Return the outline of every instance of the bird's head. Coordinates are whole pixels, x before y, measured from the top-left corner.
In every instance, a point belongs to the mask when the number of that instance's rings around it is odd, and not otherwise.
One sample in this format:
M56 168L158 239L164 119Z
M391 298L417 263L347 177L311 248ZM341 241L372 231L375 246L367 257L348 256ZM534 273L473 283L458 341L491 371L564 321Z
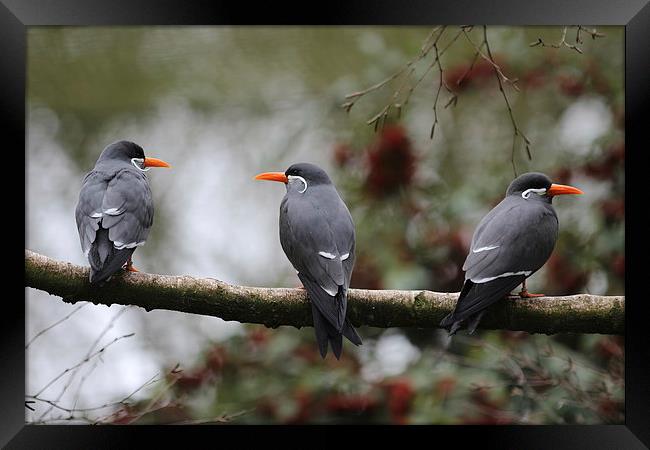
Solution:
M145 156L144 151L139 145L129 141L118 141L107 146L102 152L97 163L108 163L121 162L131 164L142 171L147 171L151 167L172 167L168 163L159 159Z
M287 187L287 191L294 190L299 193L304 193L310 187L318 185L331 184L331 180L325 171L316 165L309 163L298 163L292 165L284 172L267 172L258 174L254 179L276 181L285 183Z
M525 199L535 199L540 198L550 203L553 197L557 195L576 194L584 194L580 189L570 186L552 183L551 179L546 174L535 172L529 172L521 175L511 182L507 190L506 195L519 195Z

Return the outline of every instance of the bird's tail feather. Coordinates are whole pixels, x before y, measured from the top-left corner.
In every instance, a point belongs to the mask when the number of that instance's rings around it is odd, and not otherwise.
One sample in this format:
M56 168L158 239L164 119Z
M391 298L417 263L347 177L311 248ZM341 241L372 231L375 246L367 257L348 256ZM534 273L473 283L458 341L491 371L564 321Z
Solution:
M326 356L328 349L329 336L327 330L324 317L322 315L314 305L312 305L312 313L316 337L320 353L323 359Z
M322 358L326 358L329 343L336 358L339 359L342 351L342 334L337 331L334 326L330 324L318 309L312 303L312 313L315 331L319 349Z
M440 322L440 326L448 329L450 336L456 333L463 323L467 322L470 334L474 332L483 316L483 312L490 306L504 297L527 277L521 275L516 276L502 277L485 283L475 284L470 280L466 280L455 307L454 311L447 316Z
M482 318L486 311L487 310L483 310L468 319L467 325L467 329L469 335L474 334Z
M88 259L91 267L89 280L91 284L95 284L103 282L119 270L128 260L134 252L135 248L116 249L108 236L108 229L100 227L97 232L95 240L92 245L88 254Z
M460 327L463 321L458 319L455 314L458 305L461 301L468 293L472 289L473 284L470 280L466 280L459 295L456 308L453 311L443 318L439 325L439 326L448 330L450 336L454 335Z
M344 336L356 345L362 345L361 339L354 328L345 317L346 307L346 290L340 285L337 295L333 298L325 294L321 287L307 276L299 274L300 279L307 291L312 307L312 313L316 336L321 355L324 359L330 344L333 352L338 359L340 357L343 345L342 338ZM339 306L336 310L336 315L332 318L322 312L319 308L324 301L330 302L334 301L338 302Z
M355 329L351 324L347 318L346 318L343 329L343 335L349 340L357 346L362 345L362 341L360 337Z
M312 313L316 337L320 353L323 359L326 357L329 343L336 358L340 360L343 344L343 336L356 345L362 345L362 340L354 328L346 318L342 333L338 332L333 325L329 323L316 307L312 304Z

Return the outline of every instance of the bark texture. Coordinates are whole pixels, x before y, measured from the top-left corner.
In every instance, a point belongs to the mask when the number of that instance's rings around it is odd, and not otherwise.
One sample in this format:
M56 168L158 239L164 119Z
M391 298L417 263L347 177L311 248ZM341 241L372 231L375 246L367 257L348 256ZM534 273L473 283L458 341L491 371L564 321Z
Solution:
M147 310L162 309L212 316L244 323L262 324L273 328L283 325L298 327L313 325L311 311L305 291L301 289L251 287L231 285L215 279L126 272L117 274L101 287L90 286L88 280L89 268L55 260L25 249L25 286L44 291L69 303L84 301L105 305L118 304L139 306ZM482 320L479 328L492 329L523 330L532 333L577 333L624 334L624 321L625 303L624 296L600 296L581 294L569 296L528 299L504 299L491 307ZM453 309L459 293L440 293L422 290L403 291L350 289L348 300L348 317L355 326L437 328L441 319Z

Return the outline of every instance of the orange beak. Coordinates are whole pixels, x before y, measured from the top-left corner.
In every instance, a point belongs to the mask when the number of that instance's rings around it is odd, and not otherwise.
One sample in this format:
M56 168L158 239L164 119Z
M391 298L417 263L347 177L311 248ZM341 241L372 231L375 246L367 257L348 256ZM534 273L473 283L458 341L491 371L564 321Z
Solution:
M571 186L558 184L552 184L550 188L547 191L547 195L552 196L558 195L575 194L583 194L583 191L577 188Z
M156 158L146 157L144 159L144 167L160 167L171 168L171 165L164 161Z
M282 172L264 172L266 173L261 173L255 176L255 179L260 180L266 180L288 183L288 179L286 175Z

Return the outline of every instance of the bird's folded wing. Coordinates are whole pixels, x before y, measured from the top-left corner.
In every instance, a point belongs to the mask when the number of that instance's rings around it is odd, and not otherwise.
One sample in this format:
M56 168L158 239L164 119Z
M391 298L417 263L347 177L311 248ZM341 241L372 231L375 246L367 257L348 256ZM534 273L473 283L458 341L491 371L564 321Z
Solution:
M475 284L470 281L465 281L472 284L467 290L463 289L466 295L461 295L453 312L450 318L454 321L464 320L488 307L503 298L525 280L525 275L516 275L514 276L501 277L485 283Z
M102 218L102 203L110 178L103 174L94 171L87 174L83 180L75 213L76 220L82 249L85 254L88 253L92 244L96 238L96 233L99 227L99 223Z
M311 293L311 299L328 321L341 330L344 321L346 309L345 290L347 292L348 278L345 273L344 264L352 255L342 261L342 255L337 248L333 233L328 223L316 212L306 206L307 210L290 210L286 201L281 204L280 225L280 238L282 246L290 261L299 273L309 278L311 285L319 287ZM311 288L306 285L307 290Z
M496 278L514 275L523 275L528 276L540 268L548 258L553 248L557 232L557 219L545 209L521 199L507 198L482 219L475 233L463 269L467 273L465 278L477 283L486 282Z
M344 284L345 289L348 289L355 261L355 227L350 213L343 201L339 199L338 204L337 220L330 224L339 253L343 264Z
M153 222L153 215L154 211L152 194L144 175L128 170L122 170L109 182L102 203L102 227L109 229L109 238L116 248L132 248L144 244L148 235Z

